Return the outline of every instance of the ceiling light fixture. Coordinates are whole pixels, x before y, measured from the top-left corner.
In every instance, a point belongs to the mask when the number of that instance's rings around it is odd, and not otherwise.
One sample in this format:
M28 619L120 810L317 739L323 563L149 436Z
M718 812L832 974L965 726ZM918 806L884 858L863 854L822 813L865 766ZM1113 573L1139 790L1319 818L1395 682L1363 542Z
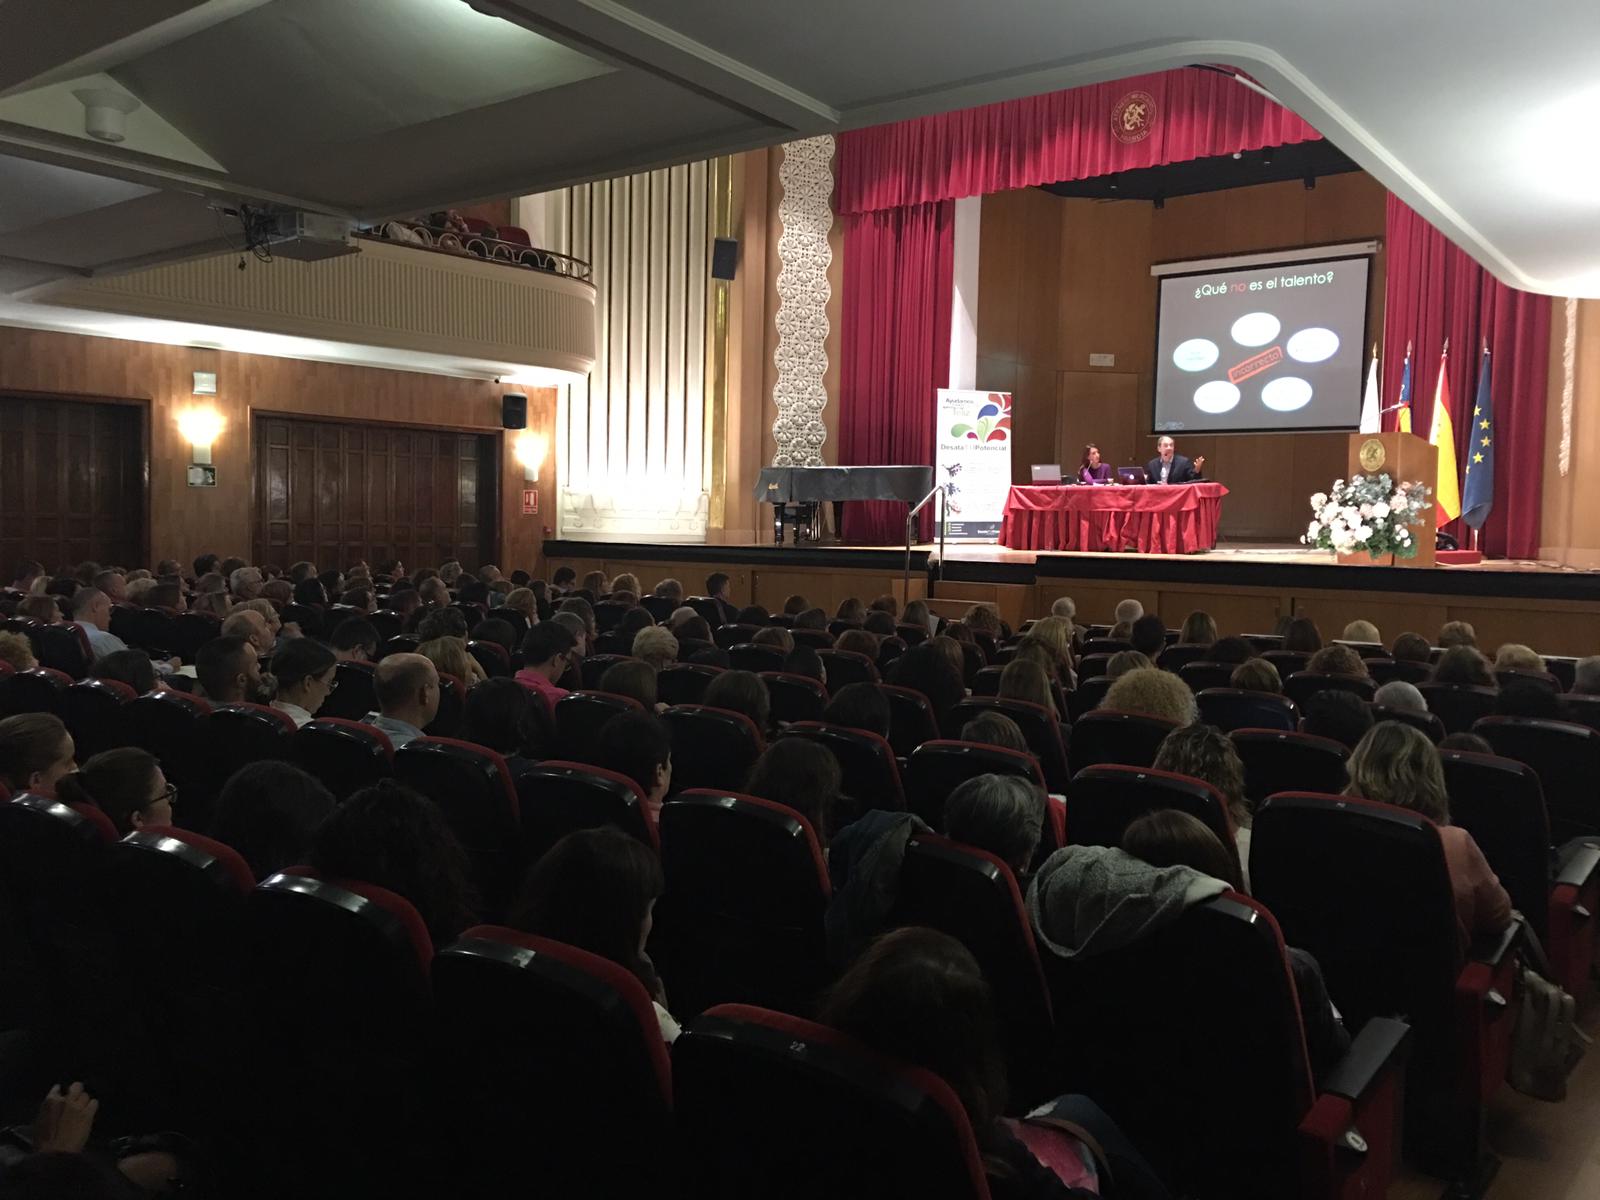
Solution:
M88 136L109 143L122 143L126 138L126 116L141 107L141 102L130 94L109 88L79 88L72 93L85 106L85 131Z

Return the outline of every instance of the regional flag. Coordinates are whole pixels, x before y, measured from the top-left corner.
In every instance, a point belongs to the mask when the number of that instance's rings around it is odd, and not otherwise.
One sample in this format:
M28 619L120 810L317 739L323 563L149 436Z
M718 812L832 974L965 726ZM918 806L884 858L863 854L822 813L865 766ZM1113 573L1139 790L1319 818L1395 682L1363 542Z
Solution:
M1412 345L1408 341L1396 407L1398 411L1396 427L1399 432L1412 433L1411 416L1411 359Z
M1437 462L1436 504L1439 526L1458 517L1461 511L1460 490L1453 425L1449 409L1449 394L1447 378L1448 340L1442 354L1434 400L1429 442L1438 449Z
M1470 435L1468 439L1463 504L1463 521L1473 529L1481 529L1492 512L1494 484L1494 433L1491 403L1491 355L1486 343L1483 349Z

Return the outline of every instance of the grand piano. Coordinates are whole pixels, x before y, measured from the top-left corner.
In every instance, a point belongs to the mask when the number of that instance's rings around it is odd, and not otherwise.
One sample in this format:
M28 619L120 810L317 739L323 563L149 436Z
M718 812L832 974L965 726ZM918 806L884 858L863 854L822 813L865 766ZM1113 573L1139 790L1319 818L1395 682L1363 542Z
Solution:
M921 501L933 488L933 468L928 466L822 466L814 467L766 467L760 472L755 491L757 500L774 505L774 542L783 544L786 524L792 526L794 543L818 539L818 513L820 504L826 501L887 500L904 502L908 507Z

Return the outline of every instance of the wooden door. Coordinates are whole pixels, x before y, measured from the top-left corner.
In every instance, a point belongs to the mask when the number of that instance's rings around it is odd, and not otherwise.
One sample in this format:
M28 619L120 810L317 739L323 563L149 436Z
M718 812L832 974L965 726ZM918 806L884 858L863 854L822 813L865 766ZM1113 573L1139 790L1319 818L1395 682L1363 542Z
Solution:
M0 562L8 572L22 560L37 559L49 572L87 560L133 569L146 565L145 409L139 405L0 396Z
M364 559L373 564L395 556L412 569L458 558L469 570L493 561L497 542L498 448L496 435L365 423L339 423L258 414L252 429L256 479L255 562L285 566L304 558L325 569Z

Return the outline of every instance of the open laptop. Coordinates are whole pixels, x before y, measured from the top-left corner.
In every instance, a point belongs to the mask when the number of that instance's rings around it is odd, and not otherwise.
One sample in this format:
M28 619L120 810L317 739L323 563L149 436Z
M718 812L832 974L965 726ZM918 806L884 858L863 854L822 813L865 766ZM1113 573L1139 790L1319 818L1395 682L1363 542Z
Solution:
M1030 469L1032 483L1036 485L1060 485L1062 481L1061 469L1060 464L1033 464Z
M1148 480L1146 471L1143 467L1133 466L1124 466L1117 469L1116 474L1118 482L1124 485L1144 485Z

